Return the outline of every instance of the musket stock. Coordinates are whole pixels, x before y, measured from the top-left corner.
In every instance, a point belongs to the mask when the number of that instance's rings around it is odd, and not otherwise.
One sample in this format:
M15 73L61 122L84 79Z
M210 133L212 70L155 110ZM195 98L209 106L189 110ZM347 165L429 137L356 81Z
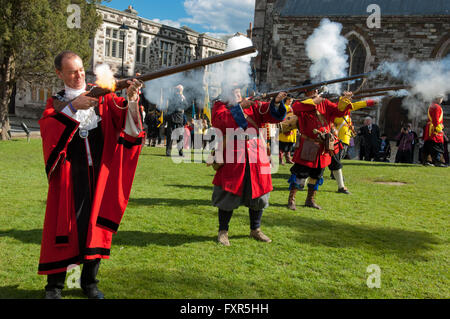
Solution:
M136 79L142 82L144 82L186 71L216 63L217 63L232 59L246 55L251 54L256 52L256 48L253 46L240 49L209 57L191 62L170 67L159 70L146 74L134 77L132 77L116 81L116 86L115 90L117 91L125 89L129 86L128 81L131 80ZM95 87L86 95L92 97L99 97L107 94L113 92L107 88Z

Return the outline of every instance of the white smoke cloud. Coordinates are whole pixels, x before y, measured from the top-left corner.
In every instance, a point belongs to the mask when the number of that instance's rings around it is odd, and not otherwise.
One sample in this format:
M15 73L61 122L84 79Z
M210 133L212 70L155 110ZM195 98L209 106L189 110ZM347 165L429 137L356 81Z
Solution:
M412 87L408 90L409 94L403 101L402 106L409 111L408 114L409 118L422 117L426 116L427 107L434 98L441 95L447 96L450 92L450 56L440 60L426 61L419 61L414 59L406 61L388 62L381 63L374 74L375 76L382 75L387 75L392 78L401 81L405 84Z
M306 53L312 62L310 69L310 75L314 82L320 82L347 76L348 62L348 56L346 53L346 47L348 40L341 34L342 26L340 23L332 22L328 19L323 19L319 26L305 42L306 49ZM337 83L329 86L328 88L331 93L341 93L341 84Z
M172 75L147 82L144 91L144 96L152 103L157 105L158 109L166 111L170 113L173 111L167 100L173 92L174 87L180 84L184 86L184 94L189 103L188 108L192 106L192 102L196 100L196 107L202 108L205 96L205 85L219 87L229 87L230 85L237 84L241 87L249 86L252 82L251 75L251 57L256 56L257 52L253 54L244 56L208 66L208 76L205 78L203 69L198 69ZM233 51L247 47L252 46L252 41L248 38L244 36L235 36L228 40L225 52ZM211 98L215 97L210 90L209 93Z

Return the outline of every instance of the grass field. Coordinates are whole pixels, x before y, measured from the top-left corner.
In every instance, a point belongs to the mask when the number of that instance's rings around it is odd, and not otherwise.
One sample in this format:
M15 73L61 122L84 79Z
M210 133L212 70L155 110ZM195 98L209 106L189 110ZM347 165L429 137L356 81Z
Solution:
M354 161L344 161L344 177L352 195L338 194L336 182L329 179L329 170L325 174L325 182L318 195L317 202L323 207L322 211L301 207L307 193L299 192L297 196L298 207L296 213L287 209L289 166L283 166L273 177L274 190L271 194L270 207L264 211L262 230L274 240L271 244L261 243L249 238L248 211L244 206L236 210L230 225L231 248L217 245L217 211L211 204L213 169L197 163L176 164L164 155L164 149L146 147L141 155L128 207L117 235L113 237L111 259L102 261L99 274L99 287L109 298L289 298L450 298L449 258L450 168L439 168ZM47 182L45 174L40 139L34 139L28 144L24 138L0 143L0 298L42 298L46 277L36 275L47 192ZM381 288L369 288L367 267L373 264L380 266ZM64 289L64 298L84 298L79 289Z

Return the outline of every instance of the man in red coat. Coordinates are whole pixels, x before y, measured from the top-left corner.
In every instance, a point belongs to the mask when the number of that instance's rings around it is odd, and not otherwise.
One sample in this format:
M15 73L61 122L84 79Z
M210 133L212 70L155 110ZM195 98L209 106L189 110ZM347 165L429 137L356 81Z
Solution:
M331 159L335 152L335 144L333 140L332 126L335 118L344 116L348 114L352 107L351 100L352 92L345 92L337 104L323 98L318 94L318 90L306 92L307 99L301 102L297 101L292 105L293 113L298 116L300 139L299 146L295 152L293 160L295 164L291 168L291 176L288 182L290 183L290 191L288 201L288 208L295 210L295 197L297 190L301 188L301 184L304 179L308 178L308 194L304 206L321 209L315 202L316 193L319 187L323 182L323 173L325 168L331 163Z
M443 160L444 147L443 118L443 111L440 105L443 101L444 97L440 96L435 98L431 105L429 106L428 111L428 120L425 128L424 135L424 165L446 167Z
M215 101L212 111L212 125L222 133L223 139L222 158L218 159L216 151L216 161L223 164L217 171L213 180L214 188L212 196L213 206L218 207L219 228L218 242L229 247L228 226L234 209L244 205L249 208L250 226L250 236L264 242L271 242L270 238L263 233L260 228L263 211L269 204L269 195L273 188L271 178L271 165L267 153L266 144L260 133L266 129L261 129L265 123L277 123L282 121L286 114L286 109L282 101L286 94L279 94L271 103L250 101L242 98L239 88L235 86L224 90L223 100Z
M48 100L46 108L39 122L42 137L45 166L49 185L38 273L47 276L46 299L59 299L65 282L66 272L69 266L84 263L79 284L88 298L104 298L103 294L98 290L96 278L101 258L109 258L112 236L117 230L127 204L144 136L138 103L138 93L141 85L138 81L129 82L130 86L127 90L128 101L111 93L99 98L93 98L86 96L88 88L85 81L85 72L81 58L72 51L64 51L55 58L56 75L65 83L65 89Z

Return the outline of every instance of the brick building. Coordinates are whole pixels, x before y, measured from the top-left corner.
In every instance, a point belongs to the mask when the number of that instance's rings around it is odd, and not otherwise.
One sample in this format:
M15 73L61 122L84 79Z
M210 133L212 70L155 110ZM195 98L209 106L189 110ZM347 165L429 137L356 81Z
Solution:
M97 6L97 11L102 17L103 23L97 31L95 38L90 40L93 53L90 65L91 69L86 70L87 80L92 83L96 81L93 72L93 68L100 63L107 63L115 73L118 78L131 76L138 72L146 73L170 66L184 63L214 55L223 53L226 48L226 42L194 31L186 27L176 28L158 23L142 17L130 6L126 10L122 11L103 6ZM63 88L61 81L55 79L55 84L51 86L37 84L29 85L24 83L18 84L15 96L15 104L11 113L24 118L40 118L47 98Z
M260 54L255 60L256 82L260 90L275 89L300 85L309 75L310 61L305 52L305 41L319 25L320 21L326 17L343 25L342 33L348 40L347 53L351 59L351 75L373 71L384 61L392 61L400 56L422 60L428 60L444 58L450 54L450 1L432 0L428 1L414 0L403 1L381 0L374 2L370 0L343 0L339 1L321 0L256 0L253 34L253 40ZM392 138L400 129L402 123L411 122L417 131L424 125L426 116L408 119L407 111L401 107L402 98L385 98L381 107L365 109L354 113L353 119L357 127L362 125L363 117L370 115L375 118L382 131ZM367 6L375 2L381 10L381 28L369 27L368 19L372 12ZM450 135L450 105L444 107L444 118L447 135ZM370 87L383 86L390 83L388 79L380 79L370 83ZM445 103L450 104L449 98Z

